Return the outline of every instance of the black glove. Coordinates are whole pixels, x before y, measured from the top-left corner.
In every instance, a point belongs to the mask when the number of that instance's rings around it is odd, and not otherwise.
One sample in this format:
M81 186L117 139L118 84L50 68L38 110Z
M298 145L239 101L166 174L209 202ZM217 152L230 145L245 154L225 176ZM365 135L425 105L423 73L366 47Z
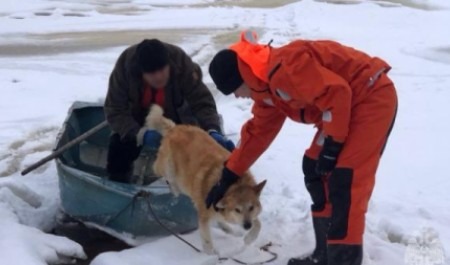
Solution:
M206 207L209 209L213 204L215 208L215 206L223 197L230 186L236 182L239 178L239 176L225 167L224 167L221 178L211 189L208 194L205 203L206 201Z
M316 166L316 172L317 174L322 176L323 175L329 174L335 168L337 161L339 155L343 147L343 143L340 143L333 140L332 137L327 137L325 140L324 144L319 156Z

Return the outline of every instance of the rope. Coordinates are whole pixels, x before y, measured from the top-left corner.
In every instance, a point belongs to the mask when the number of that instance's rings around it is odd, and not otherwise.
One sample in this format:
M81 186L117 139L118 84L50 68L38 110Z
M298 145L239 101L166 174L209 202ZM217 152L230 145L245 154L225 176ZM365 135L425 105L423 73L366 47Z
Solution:
M130 206L134 208L134 204L139 197L146 199L147 205L150 212L155 221L164 229L169 233L190 247L198 253L202 253L202 251L191 243L183 238L170 228L163 223L160 219L155 212L150 200L151 198L151 193L141 190L133 196L132 200L122 209L113 216L107 219L102 225L106 225L117 218L121 214ZM278 254L274 252L269 249L273 244L270 242L260 247L261 251L268 253L272 256L270 259L264 261L251 263L247 262L234 258L223 257L219 257L219 261L231 260L239 264L246 265L256 265L269 263L276 260L278 258Z
M139 191L137 194L133 196L132 200L123 208L114 215L106 219L103 223L104 227L105 226L116 219L119 215L121 215L129 206L134 207L134 204L139 194ZM133 213L133 208L131 212Z
M140 195L144 195L142 197L146 198L146 200L148 207L149 210L155 220L161 227L174 236L189 246L196 251L196 252L201 253L201 250L196 247L192 244L180 236L175 232L171 229L162 223L160 219L157 216L150 202L150 194L149 193L144 191L140 191L137 195L142 194Z
M133 200L134 202L134 198L141 197L146 198L147 205L150 212L154 219L161 227L181 241L190 247L198 253L202 253L202 251L191 243L186 240L179 235L174 231L163 223L161 221L158 217L153 208L150 200L151 198L151 193L144 191L140 191L134 196ZM239 260L235 258L219 257L219 261L233 260L235 262L239 264L248 265L265 264L274 261L278 258L278 254L271 251L269 249L273 244L270 242L260 248L260 250L270 254L272 256L270 259L260 262L252 263Z

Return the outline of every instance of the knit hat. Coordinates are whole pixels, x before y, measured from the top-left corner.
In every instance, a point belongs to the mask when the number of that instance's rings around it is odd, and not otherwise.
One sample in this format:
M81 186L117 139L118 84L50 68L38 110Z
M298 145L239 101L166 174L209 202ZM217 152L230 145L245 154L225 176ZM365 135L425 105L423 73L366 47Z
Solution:
M209 66L209 73L217 87L224 95L229 95L235 91L243 84L243 80L238 67L238 59L237 54L235 51L228 49L224 49L216 54L213 59Z
M136 51L138 69L143 73L149 73L154 72L160 70L164 67L169 64L169 55L168 51L166 47L162 42L157 39L146 39L142 41L142 42L138 44Z

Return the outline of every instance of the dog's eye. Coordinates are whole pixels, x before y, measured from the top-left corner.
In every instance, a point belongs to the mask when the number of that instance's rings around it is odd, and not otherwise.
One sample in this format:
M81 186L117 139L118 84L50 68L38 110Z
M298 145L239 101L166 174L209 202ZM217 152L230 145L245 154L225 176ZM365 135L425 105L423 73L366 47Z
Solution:
M235 208L235 211L240 214L241 212L241 210L237 208Z
M254 210L254 206L250 206L249 210L250 212Z

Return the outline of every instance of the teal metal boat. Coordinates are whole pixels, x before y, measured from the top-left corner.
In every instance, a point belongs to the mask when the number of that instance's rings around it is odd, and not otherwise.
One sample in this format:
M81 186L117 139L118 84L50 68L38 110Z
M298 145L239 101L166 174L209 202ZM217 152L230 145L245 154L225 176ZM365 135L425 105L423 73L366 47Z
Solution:
M169 234L155 221L155 216L168 227L179 233L189 232L197 228L197 214L189 198L185 196L174 197L166 183L152 175L151 165L154 160L155 154L147 150L143 151L135 164L135 175L140 176L137 181L147 185L118 183L107 179L106 170L106 161L108 142L111 132L109 127L105 127L82 142L66 151L56 159L59 182L60 194L63 211L71 217L80 221L92 223L97 226L110 229L118 233L126 233L136 236L163 236ZM76 102L70 109L66 120L58 136L55 149L59 148L105 120L102 104Z

